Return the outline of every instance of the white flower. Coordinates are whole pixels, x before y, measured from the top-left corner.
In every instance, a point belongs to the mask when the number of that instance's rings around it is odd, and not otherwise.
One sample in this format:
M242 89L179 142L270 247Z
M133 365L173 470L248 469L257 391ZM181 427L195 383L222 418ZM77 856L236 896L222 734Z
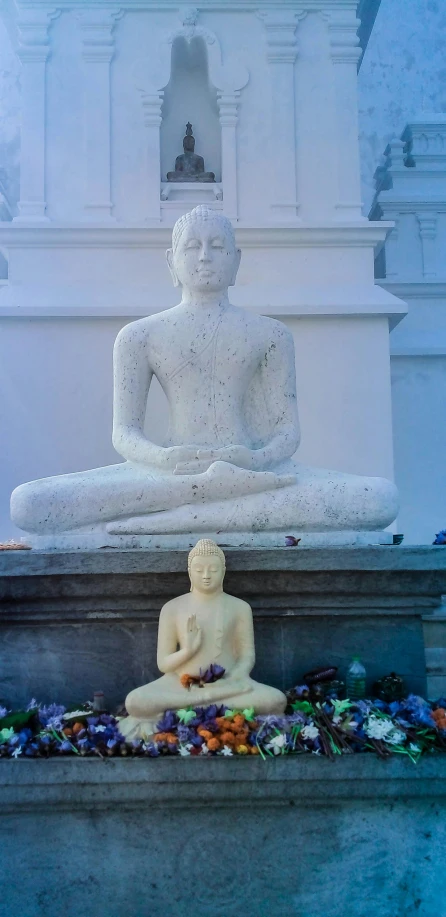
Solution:
M12 757L16 758L20 755L22 754L22 748L19 746L17 746L12 753Z
M92 727L95 729L95 733L100 733L105 731L106 730L106 726L104 725L97 725L96 727Z
M342 719L341 715L338 714L333 716L333 723L336 725L340 723Z
M269 742L265 747L273 751L275 755L280 754L282 749L286 746L287 740L286 735L282 733L272 738Z
M370 715L365 726L365 733L371 738L378 740L385 740L388 735L393 732L394 726L391 720L379 718L373 715Z
M85 717L88 715L90 715L88 711L84 710L75 710L73 711L68 711L64 714L63 715L63 719L66 720L72 719L76 717Z
M233 753L230 747L226 745L224 745L220 753L221 755L226 756L231 756L234 754Z
M206 744L204 742L201 748L201 755L205 755L209 754L209 750Z
M410 743L409 748L410 751L414 753L418 753L420 750L420 746L414 743Z
M188 744L179 746L179 752L180 756L187 757L185 756L190 756L190 750L191 750L193 746L190 742Z
M400 730L394 729L385 739L386 742L393 745L398 745L404 743L406 738L406 734Z
M301 734L304 739L308 739L313 740L319 735L319 729L315 726L313 722L303 728Z

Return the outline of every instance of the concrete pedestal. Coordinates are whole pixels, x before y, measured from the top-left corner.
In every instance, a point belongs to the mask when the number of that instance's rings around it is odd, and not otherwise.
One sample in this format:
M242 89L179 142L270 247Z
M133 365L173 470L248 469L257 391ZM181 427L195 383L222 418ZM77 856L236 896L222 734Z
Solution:
M383 763L372 755L351 756L332 762L313 756L276 759L133 759L100 761L92 759L0 760L0 811L1 877L0 917L60 917L79 917L221 917L370 917L441 917L446 897L444 859L446 756L439 754L414 764L399 757Z
M186 551L102 550L88 553L0 552L0 699L14 707L26 703L32 695L41 701L77 704L102 689L111 708L122 701L130 690L159 676L156 666L156 645L159 610L167 600L189 590ZM253 606L257 659L253 677L284 690L300 681L304 672L318 665L335 664L343 676L353 654L360 653L368 672L369 688L375 679L394 670L404 676L408 690L425 695L426 687L422 616L431 613L440 603L440 595L446 592L446 552L440 547L409 548L386 546L318 549L226 549L227 564L226 591L247 600Z

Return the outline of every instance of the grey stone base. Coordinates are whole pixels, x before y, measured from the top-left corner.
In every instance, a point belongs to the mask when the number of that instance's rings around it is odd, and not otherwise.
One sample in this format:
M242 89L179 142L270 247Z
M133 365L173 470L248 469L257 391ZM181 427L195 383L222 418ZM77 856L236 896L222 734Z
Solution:
M314 756L266 760L226 759L199 760L177 759L0 761L0 917L141 917L327 917L444 917L446 902L446 875L444 863L446 756L437 755L423 760L416 766L400 757L383 763L371 755L346 757L332 763Z
M40 700L76 704L92 696L94 690L103 690L110 707L122 702L129 691L158 677L156 662L157 625L160 608L169 599L189 590L186 551L105 550L89 552L0 552L0 701L19 707L33 696ZM446 592L446 551L441 547L388 547L254 549L227 549L226 591L247 600L253 606L257 659L253 677L283 690L299 682L304 672L318 665L335 664L343 676L353 654L360 653L367 668L369 691L375 679L394 670L404 676L408 690L425 695L426 687L422 617L438 607L441 594Z
M94 532L75 532L56 535L42 535L28 534L21 541L38 551L91 551L104 548L147 550L188 550L195 545L199 538L209 538L224 546L240 548L285 548L287 534L292 534L299 542L301 547L315 548L322 547L343 547L393 544L393 536L390 532L380 531L301 532L297 531L259 532L236 532L163 535L112 535L105 530Z

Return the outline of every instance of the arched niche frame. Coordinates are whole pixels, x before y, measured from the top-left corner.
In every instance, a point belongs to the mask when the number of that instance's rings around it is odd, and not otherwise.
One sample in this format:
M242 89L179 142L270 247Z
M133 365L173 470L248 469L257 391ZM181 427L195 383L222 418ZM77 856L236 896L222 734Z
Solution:
M221 131L221 148L223 199L223 212L235 222L238 218L237 172L237 127L240 93L249 81L249 72L238 60L230 56L223 62L220 42L214 32L197 25L198 11L192 10L184 13L182 23L178 28L162 37L157 47L157 52L149 59L138 59L133 68L135 84L141 96L145 125L147 133L146 144L148 160L146 174L146 210L149 223L160 221L160 132L164 91L170 79L172 62L172 48L175 41L182 37L188 44L194 39L201 39L204 43L207 55L209 79L216 91Z

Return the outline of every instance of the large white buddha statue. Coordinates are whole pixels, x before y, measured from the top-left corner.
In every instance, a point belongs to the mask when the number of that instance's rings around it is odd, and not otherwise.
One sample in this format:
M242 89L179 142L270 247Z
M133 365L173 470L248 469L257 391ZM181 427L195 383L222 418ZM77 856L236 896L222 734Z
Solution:
M286 696L277 689L254 681L250 676L255 660L255 650L252 609L247 603L224 592L225 558L223 551L211 540L201 539L188 555L188 570L191 583L191 591L168 602L161 608L158 632L157 663L163 675L154 681L131 691L125 702L129 717L121 721L120 730L128 739L156 732L156 724L166 710L177 710L189 706L226 705L239 709L253 707L257 714L282 714L286 706ZM212 683L184 685L182 679L192 676L197 679L215 665L224 670L223 678Z
M397 488L386 479L358 476L300 465L292 459L299 444L293 337L282 322L230 305L227 287L235 283L241 253L236 247L232 225L224 216L201 205L177 220L167 258L174 284L182 289L180 305L126 325L117 337L114 354L114 406L113 445L125 461L98 469L42 479L19 486L12 495L12 519L22 530L40 535L97 532L107 535L132 534L136 535L227 534L218 540L227 542L229 533L248 533L259 544L284 544L284 533L381 531L397 517ZM170 425L164 445L156 445L143 433L149 387L155 375L169 401Z

